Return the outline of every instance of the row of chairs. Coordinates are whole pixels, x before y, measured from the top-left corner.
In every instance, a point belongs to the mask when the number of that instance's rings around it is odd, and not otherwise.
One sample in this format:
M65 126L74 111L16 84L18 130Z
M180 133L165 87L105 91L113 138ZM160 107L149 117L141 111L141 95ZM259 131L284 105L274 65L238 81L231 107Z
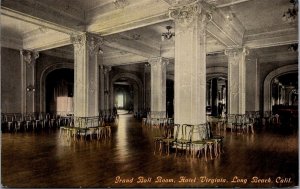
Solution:
M57 115L53 114L45 113L27 113L23 114L19 113L2 113L1 116L1 127L2 131L14 132L34 130L47 127L50 128L54 127L59 126L61 121L61 117Z
M260 118L255 116L252 115L254 114L229 114L224 117L215 117L207 116L207 120L210 124L214 124L215 123L217 128L219 132L223 129L224 131L228 128L230 128L231 132L246 133L250 133L248 132L254 133L254 127L259 125L264 126L263 122L264 123L267 121L268 125L277 126L281 124L280 117L278 114L272 115L271 113L270 117L264 117Z
M203 152L206 162L208 153L211 159L214 157L218 157L221 153L223 148L223 136L212 135L211 128L209 123L205 123L203 124L194 125L186 124L167 124L162 127L162 135L154 138L154 155L158 149L158 151L161 155L165 151L169 155L172 148L175 150L175 157L179 152L187 154L185 156L190 156L194 158L195 156L200 157Z
M235 131L236 132L249 133L249 129L251 132L252 133L254 133L254 128L255 118L252 117L248 114L228 114L225 120L227 122L223 122L223 126L228 127L231 129L231 132Z
M111 126L106 124L104 118L94 117L72 117L71 120L68 125L61 126L60 128L60 132L59 136L62 137L63 135L64 139L69 140L73 138L73 142L77 139L85 140L89 138L91 140L95 138L98 140L105 138L111 138Z
M23 114L19 113L2 113L1 116L1 131L4 132L8 131L8 132L31 131L39 130L47 128L58 128L61 126L67 126L74 125L74 115L61 116L61 115L46 113L27 113ZM107 125L111 125L113 123L118 121L118 118L114 116L106 114L104 116L104 114L97 117L99 123Z
M256 125L267 126L277 126L281 125L282 121L281 122L281 117L278 113L274 113L271 111L265 111L261 113L257 111L247 111L246 114L247 115L254 120L254 124Z

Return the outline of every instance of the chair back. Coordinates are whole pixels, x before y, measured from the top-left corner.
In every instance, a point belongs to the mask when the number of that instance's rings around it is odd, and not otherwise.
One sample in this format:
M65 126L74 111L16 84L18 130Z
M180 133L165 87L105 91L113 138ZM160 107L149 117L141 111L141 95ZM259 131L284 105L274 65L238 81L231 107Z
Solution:
M238 125L243 125L244 123L244 115L242 114L237 114L235 117L235 124Z
M209 129L210 127L205 123L201 124L199 124L194 126L193 131L192 139L190 140L195 141L200 141L206 139L208 139L210 134Z
M180 128L181 130L181 125L179 124L174 124L173 131L174 135L173 136L175 140L177 140L179 133Z
M227 117L227 122L228 124L232 124L235 123L235 115L233 114L228 114Z
M182 124L184 125L181 125L178 135L178 139L191 141L192 136L193 132L194 125L186 124Z

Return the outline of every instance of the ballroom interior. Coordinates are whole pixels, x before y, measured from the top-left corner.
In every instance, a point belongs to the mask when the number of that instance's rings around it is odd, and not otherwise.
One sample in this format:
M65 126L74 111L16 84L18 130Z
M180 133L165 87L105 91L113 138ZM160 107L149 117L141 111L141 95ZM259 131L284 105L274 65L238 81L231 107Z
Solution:
M137 187L290 187L299 185L298 142L298 0L112 0L1 0L1 10L1 183L2 187L41 188L80 188Z

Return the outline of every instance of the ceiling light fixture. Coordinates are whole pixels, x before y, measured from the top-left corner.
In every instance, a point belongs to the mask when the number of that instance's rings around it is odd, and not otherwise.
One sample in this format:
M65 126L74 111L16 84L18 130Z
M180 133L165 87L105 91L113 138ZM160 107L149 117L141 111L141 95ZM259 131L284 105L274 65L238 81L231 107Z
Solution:
M166 33L162 33L161 37L163 42L166 38L166 40L170 40L174 35L175 37L175 33L170 31L171 28L172 30L172 27L170 26L166 26L167 32Z
M128 5L128 2L125 0L114 0L114 2L113 2L117 10L118 9L122 9Z
M293 6L283 13L282 19L284 22L291 23L295 22L297 18L298 12L298 0L290 0L290 2Z
M291 44L290 46L289 44L288 50L292 52L296 52L298 49L298 44Z

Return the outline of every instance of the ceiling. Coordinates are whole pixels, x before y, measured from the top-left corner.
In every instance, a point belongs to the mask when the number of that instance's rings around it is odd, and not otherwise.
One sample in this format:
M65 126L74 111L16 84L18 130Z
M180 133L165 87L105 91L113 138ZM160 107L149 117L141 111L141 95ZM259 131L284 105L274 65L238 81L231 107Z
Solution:
M60 56L73 59L73 47L70 40L70 35L79 34L84 31L103 36L105 41L103 48L104 64L113 66L128 65L147 62L148 58L154 56L161 56L174 59L174 40L161 41L161 34L167 31L166 26L171 25L174 33L175 23L168 16L168 9L176 3L190 2L195 0L184 0L180 1L172 0L124 0L124 4L119 0L25 0L21 1L1 0L1 45L8 48L35 50L55 56ZM207 4L213 7L213 22L209 23L207 30L207 54L218 54L223 55L224 50L233 46L245 46L254 51L259 56L265 56L269 53L292 53L286 50L290 44L298 43L298 20L292 23L285 23L282 19L283 12L292 6L288 0L201 0ZM295 59L299 58L294 54Z

